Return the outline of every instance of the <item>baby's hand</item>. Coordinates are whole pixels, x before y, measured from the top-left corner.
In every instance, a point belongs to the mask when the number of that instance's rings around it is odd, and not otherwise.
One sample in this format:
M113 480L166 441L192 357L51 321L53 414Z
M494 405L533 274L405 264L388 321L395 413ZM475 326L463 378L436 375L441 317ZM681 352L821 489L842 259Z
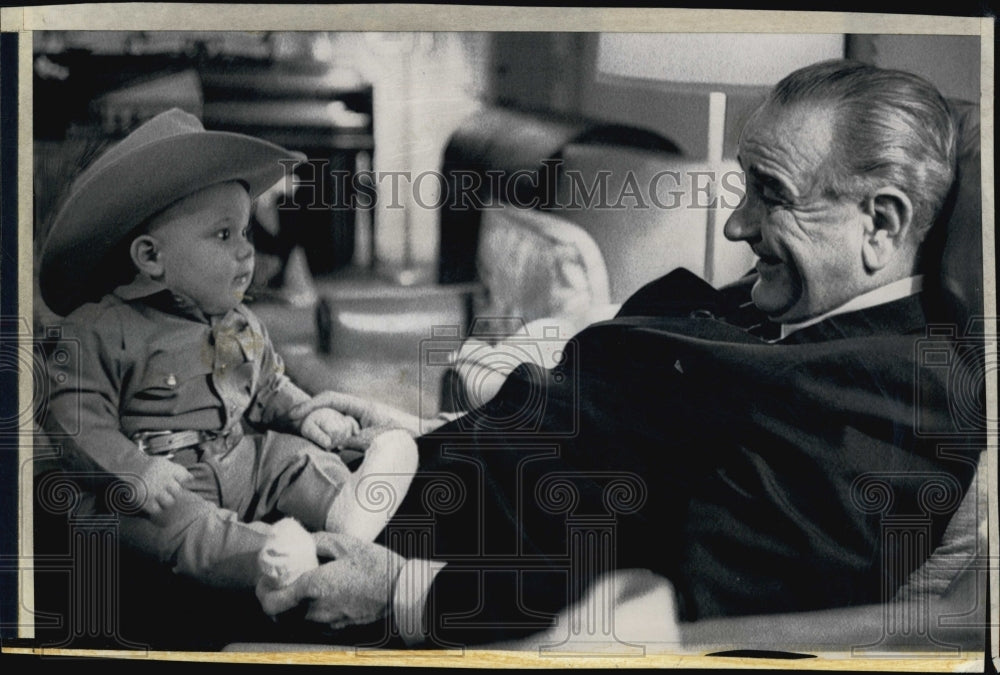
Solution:
M164 510L174 505L176 499L185 489L184 485L194 478L186 468L162 457L151 457L149 465L139 474L140 487L140 495L143 488L145 489L145 500L141 508L151 516L157 516Z
M302 436L325 449L337 447L349 438L359 433L360 429L358 422L352 417L344 415L330 408L318 408L307 415L301 423L300 432Z

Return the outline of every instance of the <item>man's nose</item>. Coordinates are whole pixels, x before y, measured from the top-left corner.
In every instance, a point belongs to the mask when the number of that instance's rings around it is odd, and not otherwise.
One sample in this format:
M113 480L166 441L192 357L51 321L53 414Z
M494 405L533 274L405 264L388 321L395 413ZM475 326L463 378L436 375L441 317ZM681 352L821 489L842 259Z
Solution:
M746 199L742 204L733 212L727 220L724 227L724 234L726 238L732 241L743 241L755 239L759 236L759 224L756 218L747 207Z

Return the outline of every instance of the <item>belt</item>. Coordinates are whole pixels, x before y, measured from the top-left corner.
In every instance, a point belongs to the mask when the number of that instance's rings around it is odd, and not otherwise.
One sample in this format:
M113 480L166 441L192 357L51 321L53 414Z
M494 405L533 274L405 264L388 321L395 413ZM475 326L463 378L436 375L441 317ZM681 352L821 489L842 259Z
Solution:
M227 449L231 449L237 445L244 435L241 426L236 426L227 433L223 433L204 430L170 431L160 431L138 432L131 439L138 444L139 449L151 455L166 455L169 459L176 451L201 444L207 442L219 440L223 441Z

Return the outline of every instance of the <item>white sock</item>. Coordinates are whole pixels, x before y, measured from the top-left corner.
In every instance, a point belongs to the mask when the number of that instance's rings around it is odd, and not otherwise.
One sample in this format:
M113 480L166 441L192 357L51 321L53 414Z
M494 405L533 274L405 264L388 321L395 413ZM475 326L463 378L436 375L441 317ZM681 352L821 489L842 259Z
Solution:
M416 471L418 462L416 442L406 432L395 430L378 435L365 452L365 458L332 504L327 516L326 527L327 531L345 533L366 541L374 540L394 514L405 495Z

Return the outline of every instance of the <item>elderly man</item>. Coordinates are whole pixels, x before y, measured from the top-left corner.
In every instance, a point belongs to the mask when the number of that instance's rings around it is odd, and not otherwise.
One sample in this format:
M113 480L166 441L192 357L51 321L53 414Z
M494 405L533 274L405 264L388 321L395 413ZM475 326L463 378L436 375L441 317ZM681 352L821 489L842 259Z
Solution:
M592 326L570 341L563 364L550 372L522 366L487 405L420 439L421 472L383 538L387 547L319 534L320 553L333 559L285 590L259 595L270 613L305 603L312 619L338 626L388 616L407 644L437 646L484 643L528 635L549 625L555 613L578 598L598 574L616 568L648 568L671 579L680 621L877 603L889 597L932 550L971 478L978 446L957 444L948 456L936 450L942 437L960 437L947 410L947 383L939 370L920 368L915 354L941 304L924 242L942 210L954 178L956 132L947 105L934 88L914 75L838 60L802 68L780 82L743 131L738 157L746 174L746 199L724 227L728 239L746 241L758 256L755 276L718 292L682 269L652 283L632 297L614 320ZM927 542L885 535L886 516L922 516L930 528ZM358 403L355 411L376 425L392 415ZM929 504L928 489L949 498Z

